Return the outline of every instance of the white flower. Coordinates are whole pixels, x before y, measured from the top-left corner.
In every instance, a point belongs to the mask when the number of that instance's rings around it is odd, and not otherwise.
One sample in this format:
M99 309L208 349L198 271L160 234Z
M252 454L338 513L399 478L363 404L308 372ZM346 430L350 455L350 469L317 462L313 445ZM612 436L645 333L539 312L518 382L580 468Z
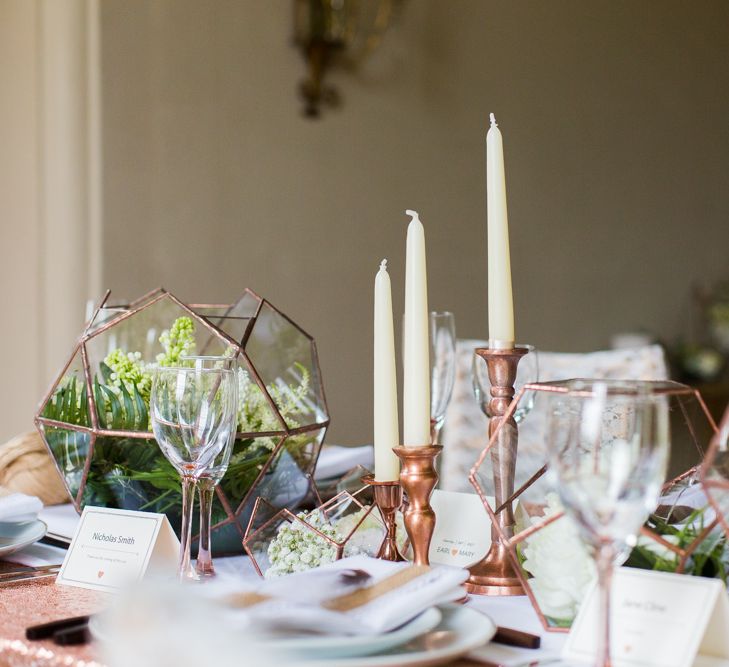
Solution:
M595 565L579 535L577 527L570 517L564 516L525 539L522 554L524 558L522 566L532 577L529 582L542 612L546 616L555 621L562 622L572 622L583 599L596 574ZM547 496L547 504L543 517L531 517L532 525L563 510L556 494L550 492Z
M678 554L651 537L639 535L637 539L636 547L642 548L647 551L653 554L660 559L672 561L678 558ZM677 546L679 545L680 540L679 536L667 534L660 536L663 540Z
M270 566L265 573L265 578L271 578L306 570L324 563L333 562L336 558L336 547L330 542L319 535L308 526L312 526L335 542L341 542L340 533L317 509L308 514L302 513L296 515L308 524L306 526L299 521L285 522L280 525L274 538L269 545L267 550Z

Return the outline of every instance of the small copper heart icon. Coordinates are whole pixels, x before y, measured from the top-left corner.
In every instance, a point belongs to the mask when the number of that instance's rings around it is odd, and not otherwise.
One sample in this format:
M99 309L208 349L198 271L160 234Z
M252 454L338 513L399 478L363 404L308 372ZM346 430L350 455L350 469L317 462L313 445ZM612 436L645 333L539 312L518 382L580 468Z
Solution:
M458 550L457 548L453 548L451 551L452 556L456 556L458 554Z
M97 576L99 579L103 577L104 573L105 572L100 570L97 572Z

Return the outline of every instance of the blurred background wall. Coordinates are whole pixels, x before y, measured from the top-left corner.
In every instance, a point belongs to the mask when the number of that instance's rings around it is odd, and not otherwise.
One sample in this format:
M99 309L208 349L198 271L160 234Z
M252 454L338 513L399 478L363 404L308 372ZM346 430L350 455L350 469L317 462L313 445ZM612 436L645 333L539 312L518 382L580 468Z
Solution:
M729 5L723 0L580 1L410 0L371 58L356 72L331 76L343 96L343 106L314 121L303 118L296 90L305 68L292 43L292 3L288 0L129 0L100 3L102 285L130 298L161 284L188 301L231 300L247 285L272 301L316 337L333 418L329 442L354 443L371 439L372 284L380 259L390 259L396 326L403 308L406 208L418 209L427 231L430 307L454 311L459 337L487 337L484 140L490 111L495 113L504 134L517 338L546 349L579 351L605 347L615 332L645 330L670 343L686 333L691 284L716 280L729 273Z

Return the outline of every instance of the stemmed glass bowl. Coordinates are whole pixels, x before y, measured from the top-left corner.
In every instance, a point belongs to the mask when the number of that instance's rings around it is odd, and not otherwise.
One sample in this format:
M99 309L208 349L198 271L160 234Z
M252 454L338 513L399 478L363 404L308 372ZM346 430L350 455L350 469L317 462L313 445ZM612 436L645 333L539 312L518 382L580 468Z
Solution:
M610 667L610 585L615 564L626 556L644 522L656 506L665 477L669 452L669 396L663 390L667 384L636 381L572 380L554 384L557 391L548 394L547 429L548 469L566 512L576 520L582 537L595 559L600 590L599 625L596 667Z
M456 342L455 319L452 312L431 312L429 316L430 336L430 363L431 385L430 389L431 405L431 438L432 444L439 444L440 434L444 424L446 412L453 392L456 370Z
M180 557L178 571L180 579L199 579L198 575L191 566L190 557L192 518L195 484L223 460L226 468L236 431L237 420L238 386L235 371L229 367L194 362L191 367L163 367L155 369L150 402L153 432L163 454L180 474L182 485L182 519Z

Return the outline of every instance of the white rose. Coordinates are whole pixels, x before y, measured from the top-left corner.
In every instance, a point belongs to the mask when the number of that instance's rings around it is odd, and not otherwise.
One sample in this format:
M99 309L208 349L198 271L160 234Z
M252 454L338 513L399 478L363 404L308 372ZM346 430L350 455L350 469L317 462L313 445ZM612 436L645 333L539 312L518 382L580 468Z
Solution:
M579 607L589 587L596 575L595 565L579 535L577 527L570 517L565 516L539 530L524 540L522 554L524 558L522 568L533 576L529 582L542 612L547 617L558 622L571 622L576 615ZM531 518L532 525L563 510L556 494L550 492L547 496L547 506L543 517Z

